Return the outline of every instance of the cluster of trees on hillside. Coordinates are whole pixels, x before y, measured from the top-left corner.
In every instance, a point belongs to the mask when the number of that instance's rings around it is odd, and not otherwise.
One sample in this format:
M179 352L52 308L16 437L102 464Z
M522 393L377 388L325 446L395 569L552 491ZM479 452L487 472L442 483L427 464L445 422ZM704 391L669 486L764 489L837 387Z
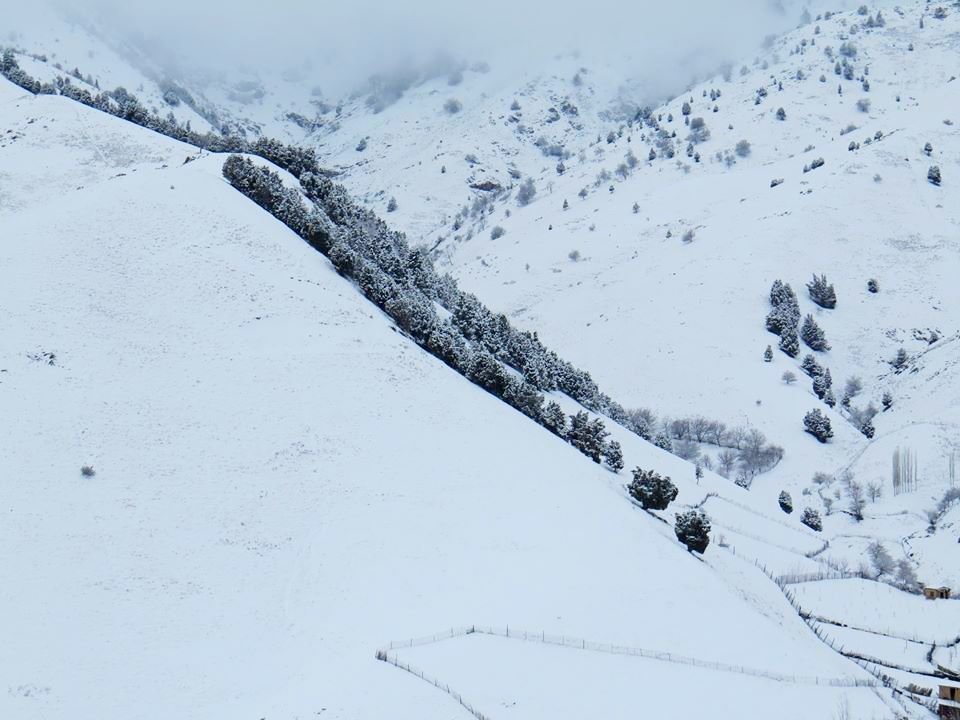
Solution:
M628 494L646 510L666 510L670 503L676 499L678 490L670 477L661 475L651 470L644 470L638 467L632 471L633 479L627 486ZM692 508L684 512L675 514L674 530L678 540L686 546L689 551L704 553L710 542L709 534L711 530L710 518L700 508Z
M543 346L535 334L518 330L501 314L494 314L474 296L459 289L453 277L438 275L428 254L421 248L410 249L403 234L389 229L372 211L353 202L343 187L312 171L300 172L300 189L285 186L278 174L239 155L230 156L223 167L224 176L234 186L328 257L339 273L355 282L363 294L396 322L415 342L465 377L553 432L596 462L603 461L616 472L624 466L619 442L609 440L603 421L583 411L567 418L556 403L546 404L541 391L559 390L586 405L600 401L600 394L588 374L573 367ZM300 158L279 157L286 164L299 162ZM442 319L437 307L444 308L449 314Z
M503 314L493 313L474 296L459 289L450 274L438 275L426 250L409 246L403 233L392 231L376 214L354 202L343 187L332 182L320 166L315 151L263 137L252 141L221 126L221 132L198 133L169 113L165 118L147 108L136 96L122 88L94 93L62 76L53 85L43 85L21 70L12 51L6 50L0 60L0 73L28 91L58 94L185 143L214 152L251 154L264 158L300 180L300 191L285 187L279 176L236 155L227 159L223 172L231 183L329 257L338 271L354 280L366 296L386 312L424 348L478 384L595 458L598 454L594 445L566 436L582 437L571 416L569 432L564 418L562 433L554 411L548 419L542 391L561 391L592 412L606 416L645 439L673 452L668 434L654 433L643 412L630 412L599 389L589 373L570 364L540 342L537 334L514 328ZM738 460L758 469L777 464L783 450L766 444L761 435L737 451L757 455L756 461ZM615 467L619 446L615 442L604 442L599 456ZM634 119L655 129L659 123L646 108ZM447 312L441 319L438 306ZM314 205L307 207L303 195Z
M783 448L768 441L765 435L757 429L740 426L728 427L725 423L699 416L663 420L659 443L655 436L652 440L661 446L665 437L669 442L669 450L680 457L693 462L700 461L700 452L697 444L710 444L722 449L717 458L717 472L728 478L738 467L746 485L757 475L773 469L784 456ZM644 432L650 440L650 429L656 418L650 410L631 411L636 418L635 423L644 427ZM707 456L702 459L708 469L714 469Z

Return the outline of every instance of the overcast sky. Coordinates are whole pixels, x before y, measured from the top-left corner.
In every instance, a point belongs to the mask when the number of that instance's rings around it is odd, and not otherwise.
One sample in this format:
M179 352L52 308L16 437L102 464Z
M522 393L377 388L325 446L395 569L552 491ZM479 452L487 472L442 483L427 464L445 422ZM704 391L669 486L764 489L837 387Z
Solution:
M187 0L51 0L127 32L137 32L160 44L167 52L192 65L220 69L243 64L291 67L307 58L328 60L321 83L342 88L407 59L425 57L441 49L459 58L505 64L533 62L564 50L578 49L588 58L631 55L624 68L624 74L666 78L673 84L690 81L678 67L692 57L736 60L752 54L765 35L795 27L805 0L441 0Z

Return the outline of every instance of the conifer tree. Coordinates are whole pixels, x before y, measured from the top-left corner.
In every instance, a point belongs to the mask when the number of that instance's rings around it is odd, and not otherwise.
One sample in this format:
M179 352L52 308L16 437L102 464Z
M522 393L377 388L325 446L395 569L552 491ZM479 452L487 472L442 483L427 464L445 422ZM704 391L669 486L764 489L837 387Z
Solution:
M779 345L779 349L791 357L796 357L799 353L799 340L795 326L794 328L785 328L781 335Z
M811 314L807 314L801 327L800 336L803 340L805 344L815 351L825 351L830 349L830 346L826 339L824 331L819 326Z
M804 510L801 516L801 523L818 532L822 530L822 522L819 512L807 506Z
M837 300L833 285L829 284L825 275L818 276L814 275L812 281L806 285L811 299L811 300L820 306L826 309L835 309Z
M662 476L652 470L646 471L638 467L632 471L633 479L628 486L628 493L645 509L665 510L671 502L677 498L678 490L669 477Z
M819 409L815 409L808 412L804 417L803 421L806 432L811 433L820 443L826 443L833 435L831 424L829 418L824 415Z
M779 505L783 511L788 514L793 513L793 506L791 494L785 491L781 491L778 500Z
M624 465L621 445L617 441L613 440L605 445L603 452L604 459L609 468L616 473L623 469Z
M690 552L704 553L710 542L709 534L711 530L710 520L702 510L692 509L685 512L676 514L675 533L679 541L685 545Z

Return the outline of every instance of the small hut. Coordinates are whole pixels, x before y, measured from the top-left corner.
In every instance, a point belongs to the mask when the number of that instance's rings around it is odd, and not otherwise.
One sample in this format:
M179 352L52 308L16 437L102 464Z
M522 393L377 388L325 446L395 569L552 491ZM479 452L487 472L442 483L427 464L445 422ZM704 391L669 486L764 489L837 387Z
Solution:
M938 713L940 720L960 720L960 677L957 679L940 679L938 701Z
M924 586L923 591L924 597L929 600L940 599L950 599L951 595L951 589L945 586L939 587L932 587Z

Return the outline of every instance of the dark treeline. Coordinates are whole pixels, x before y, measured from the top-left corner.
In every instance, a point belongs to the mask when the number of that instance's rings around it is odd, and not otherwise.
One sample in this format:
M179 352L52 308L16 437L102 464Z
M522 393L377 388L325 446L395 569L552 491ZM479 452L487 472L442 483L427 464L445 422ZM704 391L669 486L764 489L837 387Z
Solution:
M603 422L582 412L568 418L556 402L547 403L541 391L559 390L584 401L595 401L597 392L589 376L566 363L540 343L535 334L514 329L504 315L492 313L472 295L460 290L452 276L438 274L425 250L410 248L403 234L390 229L376 214L353 201L343 187L311 170L299 173L300 188L286 187L279 174L240 155L230 155L222 170L227 181L329 258L338 273L355 283L363 295L385 312L416 343L475 384L499 398L571 444L599 464L604 459L613 470L622 469L622 454L618 443L610 441Z

